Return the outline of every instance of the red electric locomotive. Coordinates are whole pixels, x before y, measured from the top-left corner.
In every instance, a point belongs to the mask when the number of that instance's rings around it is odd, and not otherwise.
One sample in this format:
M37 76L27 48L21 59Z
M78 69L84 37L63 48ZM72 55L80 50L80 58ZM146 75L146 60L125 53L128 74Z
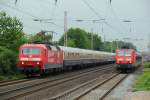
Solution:
M63 54L62 50L58 47L48 45L44 44L25 44L21 46L19 50L19 60L18 65L20 69L24 73L28 75L40 73L41 74L48 73L45 71L51 71L49 70L44 70L46 69L57 70L55 69L63 66Z
M122 72L129 72L133 71L136 67L140 66L142 62L142 56L141 55L136 53L134 49L116 49L116 55L115 59L116 57L117 70L118 70Z

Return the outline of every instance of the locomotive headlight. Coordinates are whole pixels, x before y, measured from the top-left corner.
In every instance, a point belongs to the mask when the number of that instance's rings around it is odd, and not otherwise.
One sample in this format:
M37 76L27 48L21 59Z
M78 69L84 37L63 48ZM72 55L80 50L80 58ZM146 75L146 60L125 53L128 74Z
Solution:
M36 63L39 64L39 62Z
M24 62L21 63L24 64Z

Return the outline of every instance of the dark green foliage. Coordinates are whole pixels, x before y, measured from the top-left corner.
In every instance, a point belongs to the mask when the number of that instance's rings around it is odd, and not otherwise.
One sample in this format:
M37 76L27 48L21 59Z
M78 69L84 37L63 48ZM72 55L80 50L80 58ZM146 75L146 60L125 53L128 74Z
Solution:
M8 16L5 12L0 12L0 74L6 74L4 75L8 74L7 75L15 74L17 71L16 62L17 64L17 55L19 47L19 46L27 41L26 37L25 37L22 28L23 30L23 26L22 24L16 17L12 17Z
M22 74L16 73L15 74L11 75L13 74L5 75L7 74L3 75L0 75L0 81L3 80L12 80L21 78L25 78L26 76Z
M103 42L103 49L102 50L110 52L115 52L116 48L122 48L124 46L129 46L127 47L132 48L136 50L136 48L132 43L128 43L121 41L116 41L108 42L110 41L107 41Z
M134 48L136 51L136 47L131 43L126 43L122 41L116 41L110 42L108 41L102 42L101 37L96 34L92 33L89 33L79 28L70 28L67 32L67 38L68 38L67 42L67 46L71 47L75 47L87 49L91 49L91 39L93 34L93 50L98 50L110 52L115 52L116 48L120 48L125 45L129 46L130 48ZM64 45L64 35L60 38L59 43L59 45Z
M133 49L137 50L135 46L131 43L128 42L124 44L126 46Z
M137 47L132 44L132 43L120 41L112 41L112 51L114 52L116 48L120 48L125 47L131 48L137 50L136 48Z
M92 34L93 36L93 49L96 50L102 50L103 44L101 40L101 38L102 37L98 36L98 34L90 33L87 34L89 39L89 45L91 42ZM90 46L91 46L91 45L90 44Z
M52 40L52 34L46 34L46 32L42 31L38 33L34 35L33 35L29 38L29 42L51 42Z
M145 62L144 64L144 68L150 68L150 62Z
M11 49L15 51L17 51L19 46L21 46L19 45L25 42L24 34L22 30L23 28L23 27L22 23L15 17L13 18L7 15L6 13L2 12L0 14L0 46L3 46L7 48Z
M87 33L87 32L79 28L75 28L74 30L74 28L70 28L67 32L67 36L68 40L67 42L67 46L72 47L82 48L87 49L91 49L91 33ZM100 38L97 34L93 34L93 46L94 50L100 50L102 42L101 41L101 36ZM59 43L61 45L65 44L64 43L64 35L60 38Z
M86 37L86 32L85 31L78 28L75 29L71 28L67 31L67 35L68 41L67 42L67 46L72 47L85 48L89 48L90 46L88 42L89 42L87 36ZM63 45L64 41L64 35L60 38L59 43L61 45Z
M112 52L113 50L112 51L113 46L112 42L105 41L103 44L103 50L108 52Z
M0 73L3 74L12 74L17 71L16 62L16 54L17 56L16 52L13 51L5 48L6 47L0 47Z

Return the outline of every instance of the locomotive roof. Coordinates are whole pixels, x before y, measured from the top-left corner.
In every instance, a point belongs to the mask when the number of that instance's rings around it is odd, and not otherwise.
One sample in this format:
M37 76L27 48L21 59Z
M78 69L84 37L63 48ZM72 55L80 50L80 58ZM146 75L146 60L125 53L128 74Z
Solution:
M46 48L45 45L41 44L30 44L26 43L28 44L24 44L20 47L41 47Z

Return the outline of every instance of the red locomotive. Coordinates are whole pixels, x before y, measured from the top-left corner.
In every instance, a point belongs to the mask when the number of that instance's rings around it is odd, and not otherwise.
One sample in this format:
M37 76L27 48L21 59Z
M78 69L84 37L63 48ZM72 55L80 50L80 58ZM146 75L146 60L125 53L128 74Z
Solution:
M46 73L55 72L53 71L69 70L77 67L79 67L75 65L79 65L96 64L107 63L111 63L115 61L114 56L114 54L112 53L98 51L90 50L75 48L59 46L55 46L51 44L45 43L33 43L29 44L25 44L20 47L19 52L18 66L21 71L25 74L30 75L36 74L38 73L42 75Z
M116 49L116 55L115 59L116 57L117 70L121 71L122 72L129 72L133 71L136 67L140 66L142 62L142 56L140 54L136 53L134 49Z

